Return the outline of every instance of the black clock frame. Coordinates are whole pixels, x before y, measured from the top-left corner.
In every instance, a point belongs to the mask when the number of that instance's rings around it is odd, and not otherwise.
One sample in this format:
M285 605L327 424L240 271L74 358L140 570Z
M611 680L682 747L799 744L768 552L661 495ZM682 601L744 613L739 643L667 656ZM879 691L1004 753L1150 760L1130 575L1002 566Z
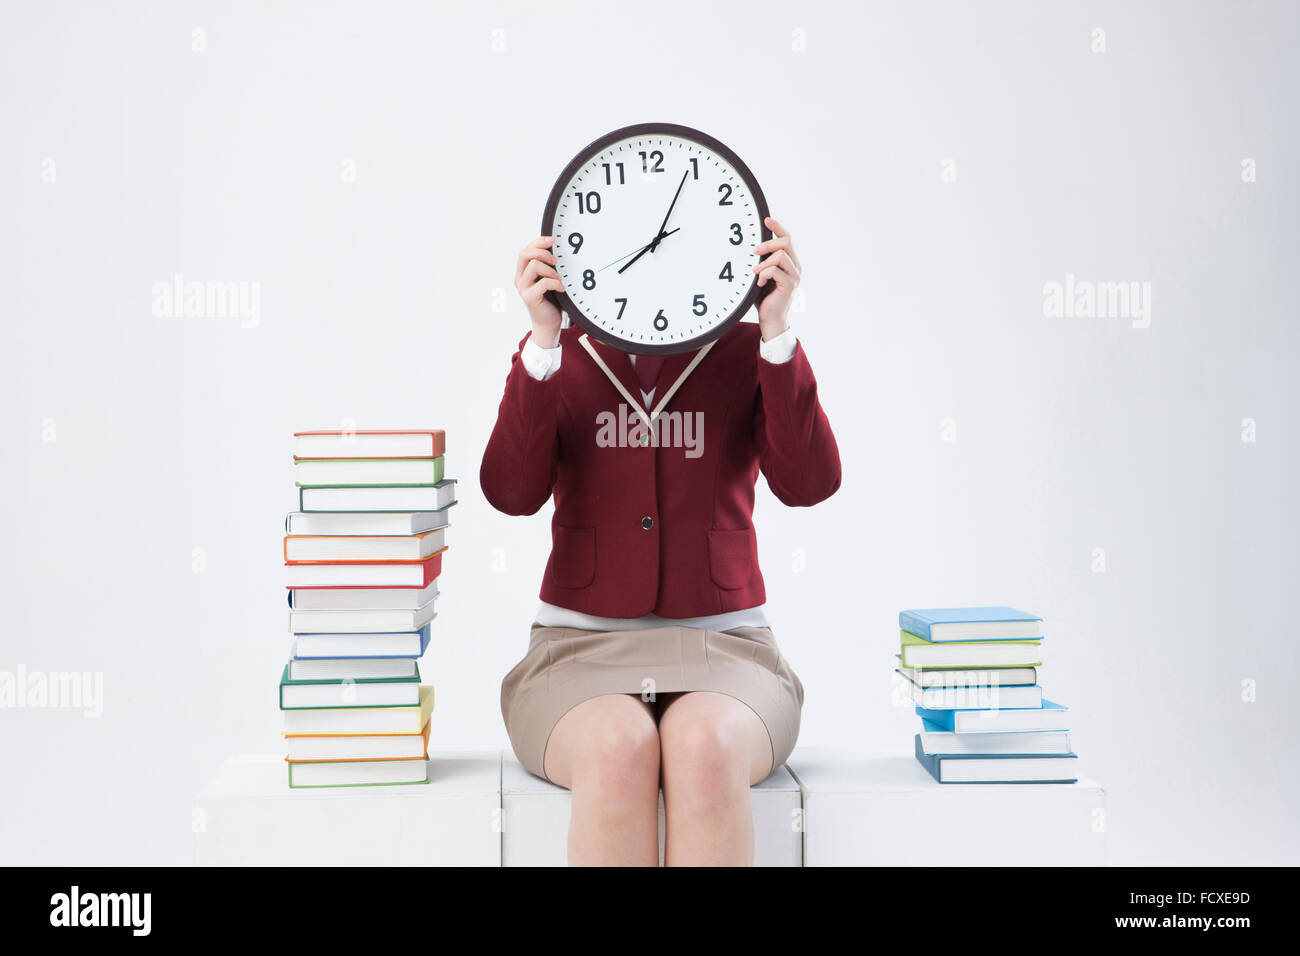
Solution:
M664 123L646 123L628 126L612 131L589 144L572 159L556 181L547 200L542 220L541 235L552 235L559 202L570 180L589 159L614 143L635 136L665 135L692 141L722 156L743 179L753 198L759 218L761 242L773 237L766 224L769 213L764 195L755 177L743 161L723 143L703 132L683 125ZM546 295L594 339L631 354L670 355L694 350L718 338L740 320L757 301L775 287L770 283L760 289L756 273L744 298L729 316L708 331L691 339L673 343L636 345L609 333L586 316L567 294L550 292Z

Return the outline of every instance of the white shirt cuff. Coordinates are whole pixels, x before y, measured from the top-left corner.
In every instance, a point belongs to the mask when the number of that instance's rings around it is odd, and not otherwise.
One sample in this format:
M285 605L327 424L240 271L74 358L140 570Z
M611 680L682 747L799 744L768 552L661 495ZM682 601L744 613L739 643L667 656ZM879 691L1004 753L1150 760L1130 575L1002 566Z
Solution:
M555 374L561 366L562 348L558 342L554 348L547 349L540 347L530 336L521 350L521 359L529 376L538 381L545 381Z
M784 364L792 359L796 350L797 338L792 328L787 327L785 331L768 341L760 339L759 349L760 357L772 364Z

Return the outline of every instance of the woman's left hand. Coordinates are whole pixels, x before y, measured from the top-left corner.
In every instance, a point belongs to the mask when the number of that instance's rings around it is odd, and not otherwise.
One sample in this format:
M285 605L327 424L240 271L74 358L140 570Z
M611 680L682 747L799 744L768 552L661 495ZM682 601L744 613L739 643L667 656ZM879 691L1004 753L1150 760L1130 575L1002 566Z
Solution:
M763 340L768 342L788 328L788 314L794 289L799 283L802 270L789 232L776 220L768 216L764 221L773 234L773 238L759 244L754 250L761 260L753 269L758 275L758 285L764 289L770 284L775 286L760 299L758 305L759 322Z

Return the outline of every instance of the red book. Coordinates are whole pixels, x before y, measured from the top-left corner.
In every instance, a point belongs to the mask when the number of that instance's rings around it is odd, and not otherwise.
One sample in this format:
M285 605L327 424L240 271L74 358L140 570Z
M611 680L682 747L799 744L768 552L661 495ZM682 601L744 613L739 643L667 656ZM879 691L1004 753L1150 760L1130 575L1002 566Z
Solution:
M291 589L331 588L423 588L428 586L440 575L442 550L422 561L349 563L329 562L286 562L288 582L287 587Z

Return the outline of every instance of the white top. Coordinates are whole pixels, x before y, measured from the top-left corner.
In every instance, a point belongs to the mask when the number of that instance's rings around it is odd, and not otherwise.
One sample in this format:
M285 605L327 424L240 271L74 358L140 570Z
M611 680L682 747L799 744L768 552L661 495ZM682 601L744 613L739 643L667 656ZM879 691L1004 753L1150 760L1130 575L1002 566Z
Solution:
M745 626L765 627L769 624L762 605L746 609L693 618L667 619L652 614L637 618L612 618L590 615L542 602L535 618L543 626L615 631L668 626L679 626L719 631ZM524 344L520 357L529 375L536 380L546 381L560 369L563 348L558 344L549 350L537 345L530 336ZM793 358L797 342L793 329L788 328L768 342L760 339L759 352L762 359L774 364L783 364ZM652 405L655 389L641 394L647 408ZM629 353L634 368L637 356Z

